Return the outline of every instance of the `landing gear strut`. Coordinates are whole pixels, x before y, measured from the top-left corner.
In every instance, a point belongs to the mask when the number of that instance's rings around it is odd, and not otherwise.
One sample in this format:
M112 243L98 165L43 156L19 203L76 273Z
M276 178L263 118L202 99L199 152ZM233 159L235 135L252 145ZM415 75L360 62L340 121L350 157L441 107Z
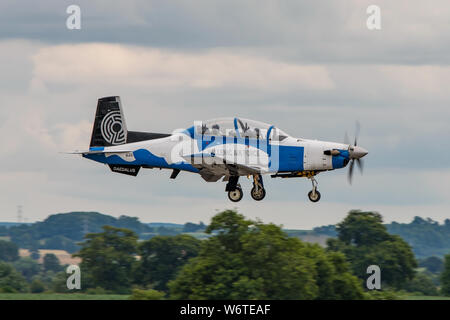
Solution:
M243 192L241 187L239 183L238 184L239 176L231 176L227 184L225 189L228 193L228 198L233 202L238 202L242 199L243 195Z
M310 179L311 179L312 185L312 189L308 194L308 198L309 196L310 201L314 202L318 202L320 200L321 196L320 192L317 190L317 186L318 184L313 175Z
M259 201L260 201L265 198L266 192L264 188L263 181L261 175L254 175L253 178L253 187L251 190L251 196L254 200Z

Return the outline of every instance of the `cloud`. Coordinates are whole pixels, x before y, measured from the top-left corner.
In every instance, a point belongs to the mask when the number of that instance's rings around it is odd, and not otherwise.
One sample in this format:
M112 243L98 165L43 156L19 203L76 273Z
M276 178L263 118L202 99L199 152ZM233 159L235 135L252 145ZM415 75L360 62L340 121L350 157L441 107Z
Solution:
M69 151L80 150L86 150L86 146L90 140L91 133L92 133L93 124L91 121L83 120L78 123L60 123L54 126L54 130L56 131L55 136L60 139L57 142L61 150Z
M48 46L39 50L33 57L34 67L33 83L73 85L83 85L87 82L102 82L108 84L121 84L125 82L129 85L166 88L182 86L196 88L238 87L257 88L272 91L283 91L295 89L302 90L326 90L334 87L325 67L313 65L301 65L276 61L254 55L233 53L229 50L209 50L198 53L191 53L163 50L155 48L133 47L101 43L87 44Z
M382 11L382 31L372 32L365 28L367 1L346 0L341 2L207 1L131 1L115 4L105 1L79 1L82 11L82 31L70 31L65 28L66 8L71 1L41 1L37 7L28 2L6 1L0 2L0 160L0 211L4 220L15 220L16 204L24 204L25 214L31 220L42 219L51 213L75 210L96 210L115 215L126 214L139 216L143 221L208 221L215 211L233 207L226 198L223 183L207 184L194 174L183 174L175 181L168 180L168 171L145 170L136 178L112 174L107 167L57 152L87 148L97 97L121 94L129 129L134 130L165 132L190 125L194 120L237 115L273 123L295 136L341 141L346 130L352 135L355 119L363 123L359 143L369 150L364 177L356 176L352 187L346 185L345 169L318 176L323 199L313 206L305 197L311 186L309 180L265 179L268 195L263 203L254 203L247 194L251 184L244 178L242 183L246 193L238 207L244 214L291 227L307 228L337 222L351 209L379 210L387 220L408 221L415 215L429 216L441 221L448 216L448 176L450 160L449 94L447 87L450 77L449 5L443 0L432 2L377 1Z
M279 2L260 0L243 1L231 0L225 2L204 0L196 1L159 1L131 0L126 2L91 1L81 0L77 2L82 11L82 30L69 32L64 25L68 15L65 10L72 1L42 0L38 8L30 3L7 0L0 3L0 38L6 39L17 38L36 39L50 43L106 42L187 50L194 50L221 47L237 48L242 47L258 48L258 52L263 55L315 64L322 63L337 63L358 64L362 63L405 64L450 64L450 47L448 18L450 9L446 0L437 0L432 2L418 1L413 2L380 0L375 3L381 8L382 20L382 31L369 31L366 27L366 8L374 3L370 0L356 0L305 2L292 0Z
M0 128L0 143L2 146L2 155L7 156L14 155L19 150L23 150L26 145L30 151L36 148L42 148L45 150L51 149L52 150L56 149L54 138L49 131L49 129L45 121L45 113L42 109L36 108L28 108L24 107L19 113L11 113L4 124Z

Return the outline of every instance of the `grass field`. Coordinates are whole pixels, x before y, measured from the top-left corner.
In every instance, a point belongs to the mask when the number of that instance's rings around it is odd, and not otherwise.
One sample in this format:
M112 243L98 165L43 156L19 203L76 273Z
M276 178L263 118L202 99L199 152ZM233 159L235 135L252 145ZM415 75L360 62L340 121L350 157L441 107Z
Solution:
M450 300L450 297L438 296L403 296L402 298L405 300Z
M128 299L129 295L100 295L78 294L63 294L51 293L47 294L43 293L41 294L19 293L0 293L0 300L124 300Z
M21 293L0 293L0 300L127 300L130 295L110 295L106 294L102 295L78 294L71 294L43 293L39 294ZM450 300L450 297L436 296L402 296L402 300Z

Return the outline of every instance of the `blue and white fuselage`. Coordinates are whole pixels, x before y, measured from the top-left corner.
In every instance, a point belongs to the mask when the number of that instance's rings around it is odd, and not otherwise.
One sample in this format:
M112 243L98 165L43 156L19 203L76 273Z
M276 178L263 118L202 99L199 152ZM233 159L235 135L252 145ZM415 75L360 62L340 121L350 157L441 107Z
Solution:
M279 130L273 126L269 126L265 136L258 137L240 136L239 131L235 131L235 136L230 135L196 134L194 126L186 130L177 132L167 137L108 147L91 147L89 153L84 154L84 157L102 163L114 165L131 165L180 170L198 173L203 169L201 165L212 166L237 164L260 170L260 174L267 174L308 171L322 171L343 168L349 161L348 145L331 142L295 138L282 133L275 139L270 137L271 131ZM327 150L334 150L339 151L339 155L327 155L323 152ZM224 171L222 176L227 176L228 172Z
M99 99L96 121L89 151L80 152L85 158L109 165L114 172L136 175L141 168L160 168L173 170L171 178L175 178L181 170L200 174L203 179L209 182L214 182L221 179L228 182L226 189L229 193L230 200L239 201L243 194L238 183L239 176L254 176L254 183L251 196L256 200L261 200L265 194L261 175L269 174L273 177L307 177L313 180L312 201L318 201L314 177L318 172L343 168L352 160L362 158L368 151L355 145L305 139L292 137L273 125L242 118L226 118L214 119L203 122L196 122L189 129L179 130L167 135L157 134L128 132L124 121L119 98L115 97L119 109L110 108L103 112ZM107 106L112 103L108 99Z

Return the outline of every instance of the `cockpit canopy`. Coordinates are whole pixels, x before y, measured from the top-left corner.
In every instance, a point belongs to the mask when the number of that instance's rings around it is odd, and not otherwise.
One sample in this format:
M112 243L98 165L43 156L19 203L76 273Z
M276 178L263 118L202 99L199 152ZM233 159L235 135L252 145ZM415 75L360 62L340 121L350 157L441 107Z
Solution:
M201 122L196 122L194 126L195 134L199 136L201 135L205 136L214 136L237 137L243 138L246 137L256 139L267 139L281 141L288 137L289 135L273 126L265 123L253 120L241 118L220 118L216 119L213 119Z

